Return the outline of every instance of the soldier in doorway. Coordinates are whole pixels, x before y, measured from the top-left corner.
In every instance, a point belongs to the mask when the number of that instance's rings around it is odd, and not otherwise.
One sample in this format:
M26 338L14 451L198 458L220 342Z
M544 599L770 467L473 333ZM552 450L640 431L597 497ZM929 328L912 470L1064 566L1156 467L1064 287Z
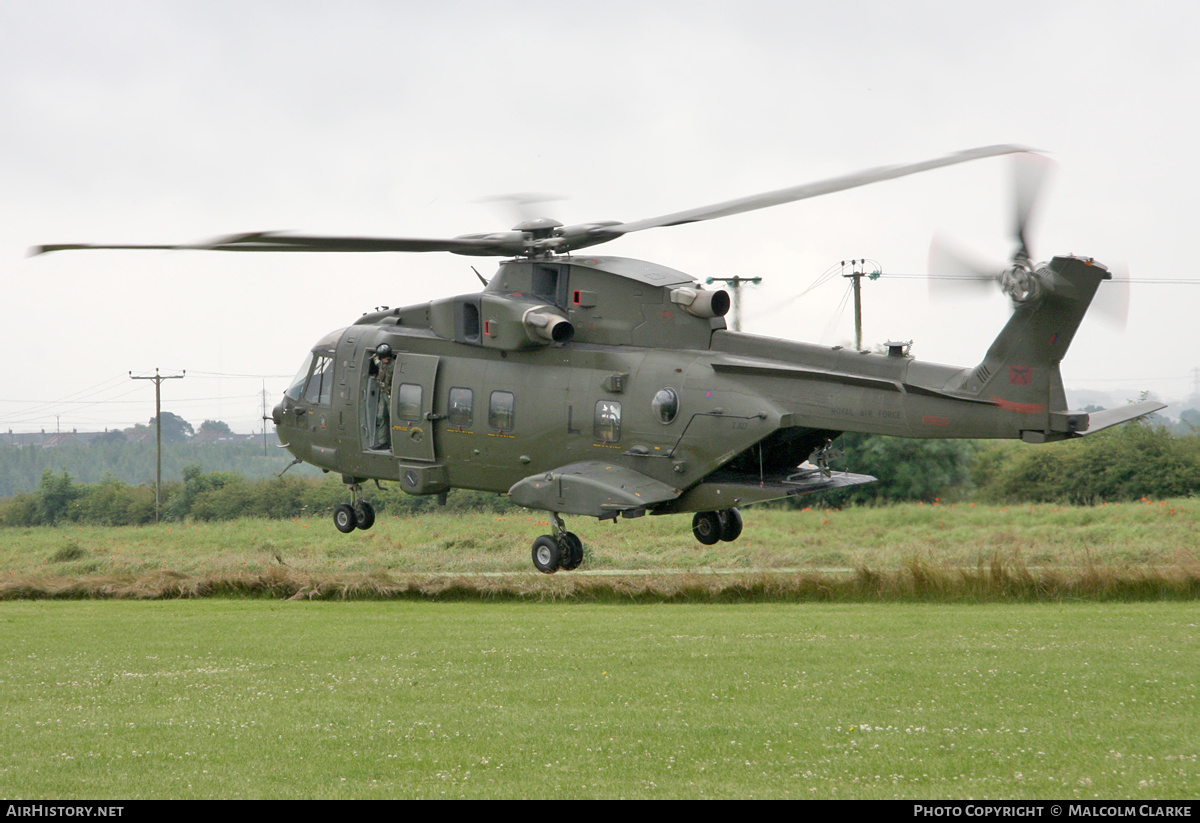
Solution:
M375 425L375 437L374 448L387 449L390 443L390 415L389 411L394 362L394 354L388 344L384 343L377 348L369 366L369 373L376 382L378 390L378 398Z

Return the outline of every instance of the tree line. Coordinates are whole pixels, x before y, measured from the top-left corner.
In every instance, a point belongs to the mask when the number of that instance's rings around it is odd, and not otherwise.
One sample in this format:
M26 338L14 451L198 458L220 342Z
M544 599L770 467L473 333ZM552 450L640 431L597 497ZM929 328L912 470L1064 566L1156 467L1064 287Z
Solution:
M914 501L975 501L998 504L1047 503L1095 504L1151 498L1184 497L1200 494L1200 434L1174 436L1162 426L1133 423L1084 438L1043 447L1018 443L909 439L847 434L838 441L841 451L832 468L873 474L879 481L793 501L793 505L874 505ZM240 468L212 470L198 460L182 467L178 478L164 483L160 519L177 522L230 520L242 517L293 518L327 515L350 497L339 476L291 473L279 478L280 458L258 463L243 455L259 473L253 474ZM123 525L154 523L156 518L153 482L130 482L110 472L95 480L82 480L67 469L43 468L35 487L0 502L0 526L12 527L72 523ZM436 498L408 496L391 483L382 491L373 490L370 497L380 514L410 515L438 506ZM450 510L503 511L514 508L504 495L456 491L446 500ZM141 468L142 476L153 476L153 452L148 465ZM210 459L212 447L199 447Z
M129 443L114 439L83 445L68 445L49 448L0 444L0 499L37 489L45 471L65 472L79 483L99 483L110 477L129 484L153 483L156 471L156 447L153 442ZM279 473L290 461L291 455L276 447L273 435L272 444L265 448L261 443L222 443L200 444L184 442L173 443L163 449L163 479L181 480L185 466L197 465L207 471L228 471L250 478L266 478ZM315 474L318 470L298 465L288 473Z

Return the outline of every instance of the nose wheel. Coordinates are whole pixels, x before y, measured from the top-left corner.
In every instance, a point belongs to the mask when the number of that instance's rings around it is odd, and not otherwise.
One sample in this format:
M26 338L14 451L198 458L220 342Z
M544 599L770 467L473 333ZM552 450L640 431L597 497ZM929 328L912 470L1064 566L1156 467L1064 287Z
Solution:
M542 573L551 574L559 570L570 571L579 567L583 559L583 545L581 539L572 532L566 531L564 522L555 513L552 517L554 531L553 535L542 535L535 540L532 547L532 558L535 568Z
M341 533L349 533L357 529L369 529L374 525L376 518L375 510L372 504L363 498L361 485L354 483L349 484L352 496L352 502L341 504L335 508L333 515L335 526Z

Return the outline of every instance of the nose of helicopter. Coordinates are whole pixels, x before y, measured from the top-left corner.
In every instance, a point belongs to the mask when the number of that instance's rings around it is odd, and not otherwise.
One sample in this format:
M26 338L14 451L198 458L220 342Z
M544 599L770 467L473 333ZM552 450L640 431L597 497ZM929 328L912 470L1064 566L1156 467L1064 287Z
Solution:
M273 407L271 416L276 428L280 426L284 417L284 402L282 401Z

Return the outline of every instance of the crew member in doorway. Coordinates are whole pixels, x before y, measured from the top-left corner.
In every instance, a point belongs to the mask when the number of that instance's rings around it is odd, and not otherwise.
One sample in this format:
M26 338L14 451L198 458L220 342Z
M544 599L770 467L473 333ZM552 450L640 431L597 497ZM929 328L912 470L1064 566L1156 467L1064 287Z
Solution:
M369 374L376 381L378 396L375 426L375 438L374 449L387 449L390 444L390 415L389 411L394 362L394 355L389 345L384 343L377 348L369 366Z

